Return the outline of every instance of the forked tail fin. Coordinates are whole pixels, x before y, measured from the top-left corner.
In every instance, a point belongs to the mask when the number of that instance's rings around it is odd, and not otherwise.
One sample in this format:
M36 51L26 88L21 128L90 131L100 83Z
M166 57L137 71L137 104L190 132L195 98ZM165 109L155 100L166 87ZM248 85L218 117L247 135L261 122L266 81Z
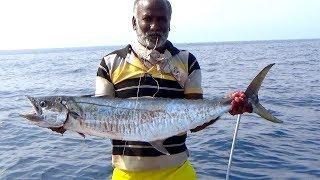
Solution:
M264 108L259 102L258 96L258 92L264 79L268 72L274 64L275 63L271 64L270 64L267 66L255 77L247 88L245 92L245 93L249 100L252 104L253 108L253 112L254 112L259 115L263 118L269 121L276 123L280 123L283 122L275 117Z

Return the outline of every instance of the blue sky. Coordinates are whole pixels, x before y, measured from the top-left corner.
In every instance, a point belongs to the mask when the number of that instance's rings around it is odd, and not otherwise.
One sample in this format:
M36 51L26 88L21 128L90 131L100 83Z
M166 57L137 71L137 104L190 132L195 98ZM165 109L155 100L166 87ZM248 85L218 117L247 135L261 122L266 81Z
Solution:
M127 44L136 38L131 26L132 8L133 0L0 0L0 20L1 24L0 33L0 50L17 49L52 48L91 46L116 45ZM237 41L264 40L289 39L305 39L320 38L320 0L195 0L171 0L173 11L170 34L169 39L174 43Z

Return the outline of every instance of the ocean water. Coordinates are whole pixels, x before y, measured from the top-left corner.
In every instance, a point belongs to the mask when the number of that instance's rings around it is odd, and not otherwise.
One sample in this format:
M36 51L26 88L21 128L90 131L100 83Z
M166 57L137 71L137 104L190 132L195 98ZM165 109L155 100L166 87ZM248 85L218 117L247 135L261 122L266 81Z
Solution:
M190 44L177 44L179 48L189 50L197 57L203 72L203 85L205 98L220 97L231 91L238 90L245 90L250 81L262 68L271 63L276 63L267 76L260 91L260 100L263 105L285 123L279 124L274 124L251 114L242 116L230 177L232 179L320 179L320 90L320 40L295 40L293 41L267 41ZM94 93L96 70L101 58L119 47L93 47L85 48L8 51L0 51L0 179L108 179L112 173L110 140L89 136L84 139L75 133L67 132L62 136L47 129L36 127L18 116L19 113L28 112L32 109L24 95L81 95ZM230 149L237 116L224 115L219 121L202 131L195 133L190 133L187 142L190 153L190 160L196 169L199 179L224 179L226 172Z

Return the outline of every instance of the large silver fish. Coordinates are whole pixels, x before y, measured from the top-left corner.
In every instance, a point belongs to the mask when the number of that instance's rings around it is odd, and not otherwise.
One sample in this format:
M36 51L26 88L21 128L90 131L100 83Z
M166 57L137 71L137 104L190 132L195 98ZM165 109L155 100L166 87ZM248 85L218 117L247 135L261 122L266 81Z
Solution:
M28 97L35 112L30 114L20 115L33 123L41 127L52 128L67 130L74 131L84 135L90 135L114 139L132 141L143 141L148 142L161 152L168 154L162 144L163 140L169 137L183 133L216 118L229 111L231 107L231 98L224 98L217 100L197 100L177 99L155 98L122 99L118 98L81 97L61 96L38 97ZM282 122L272 115L259 103L258 92L262 82L270 69L275 64L270 64L263 69L254 79L248 87L245 93L253 107L253 111L265 119L277 123Z

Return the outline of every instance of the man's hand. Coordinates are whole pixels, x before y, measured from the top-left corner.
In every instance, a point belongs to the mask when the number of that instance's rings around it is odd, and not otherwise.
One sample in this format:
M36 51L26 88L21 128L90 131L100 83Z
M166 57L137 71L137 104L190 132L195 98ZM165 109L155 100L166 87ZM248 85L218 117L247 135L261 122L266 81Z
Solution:
M240 91L235 91L237 92L230 93L229 96L232 100L231 104L232 106L230 111L228 112L232 115L242 114L246 112L252 113L253 112L253 108L251 103L249 102L247 97L246 96L244 92Z

